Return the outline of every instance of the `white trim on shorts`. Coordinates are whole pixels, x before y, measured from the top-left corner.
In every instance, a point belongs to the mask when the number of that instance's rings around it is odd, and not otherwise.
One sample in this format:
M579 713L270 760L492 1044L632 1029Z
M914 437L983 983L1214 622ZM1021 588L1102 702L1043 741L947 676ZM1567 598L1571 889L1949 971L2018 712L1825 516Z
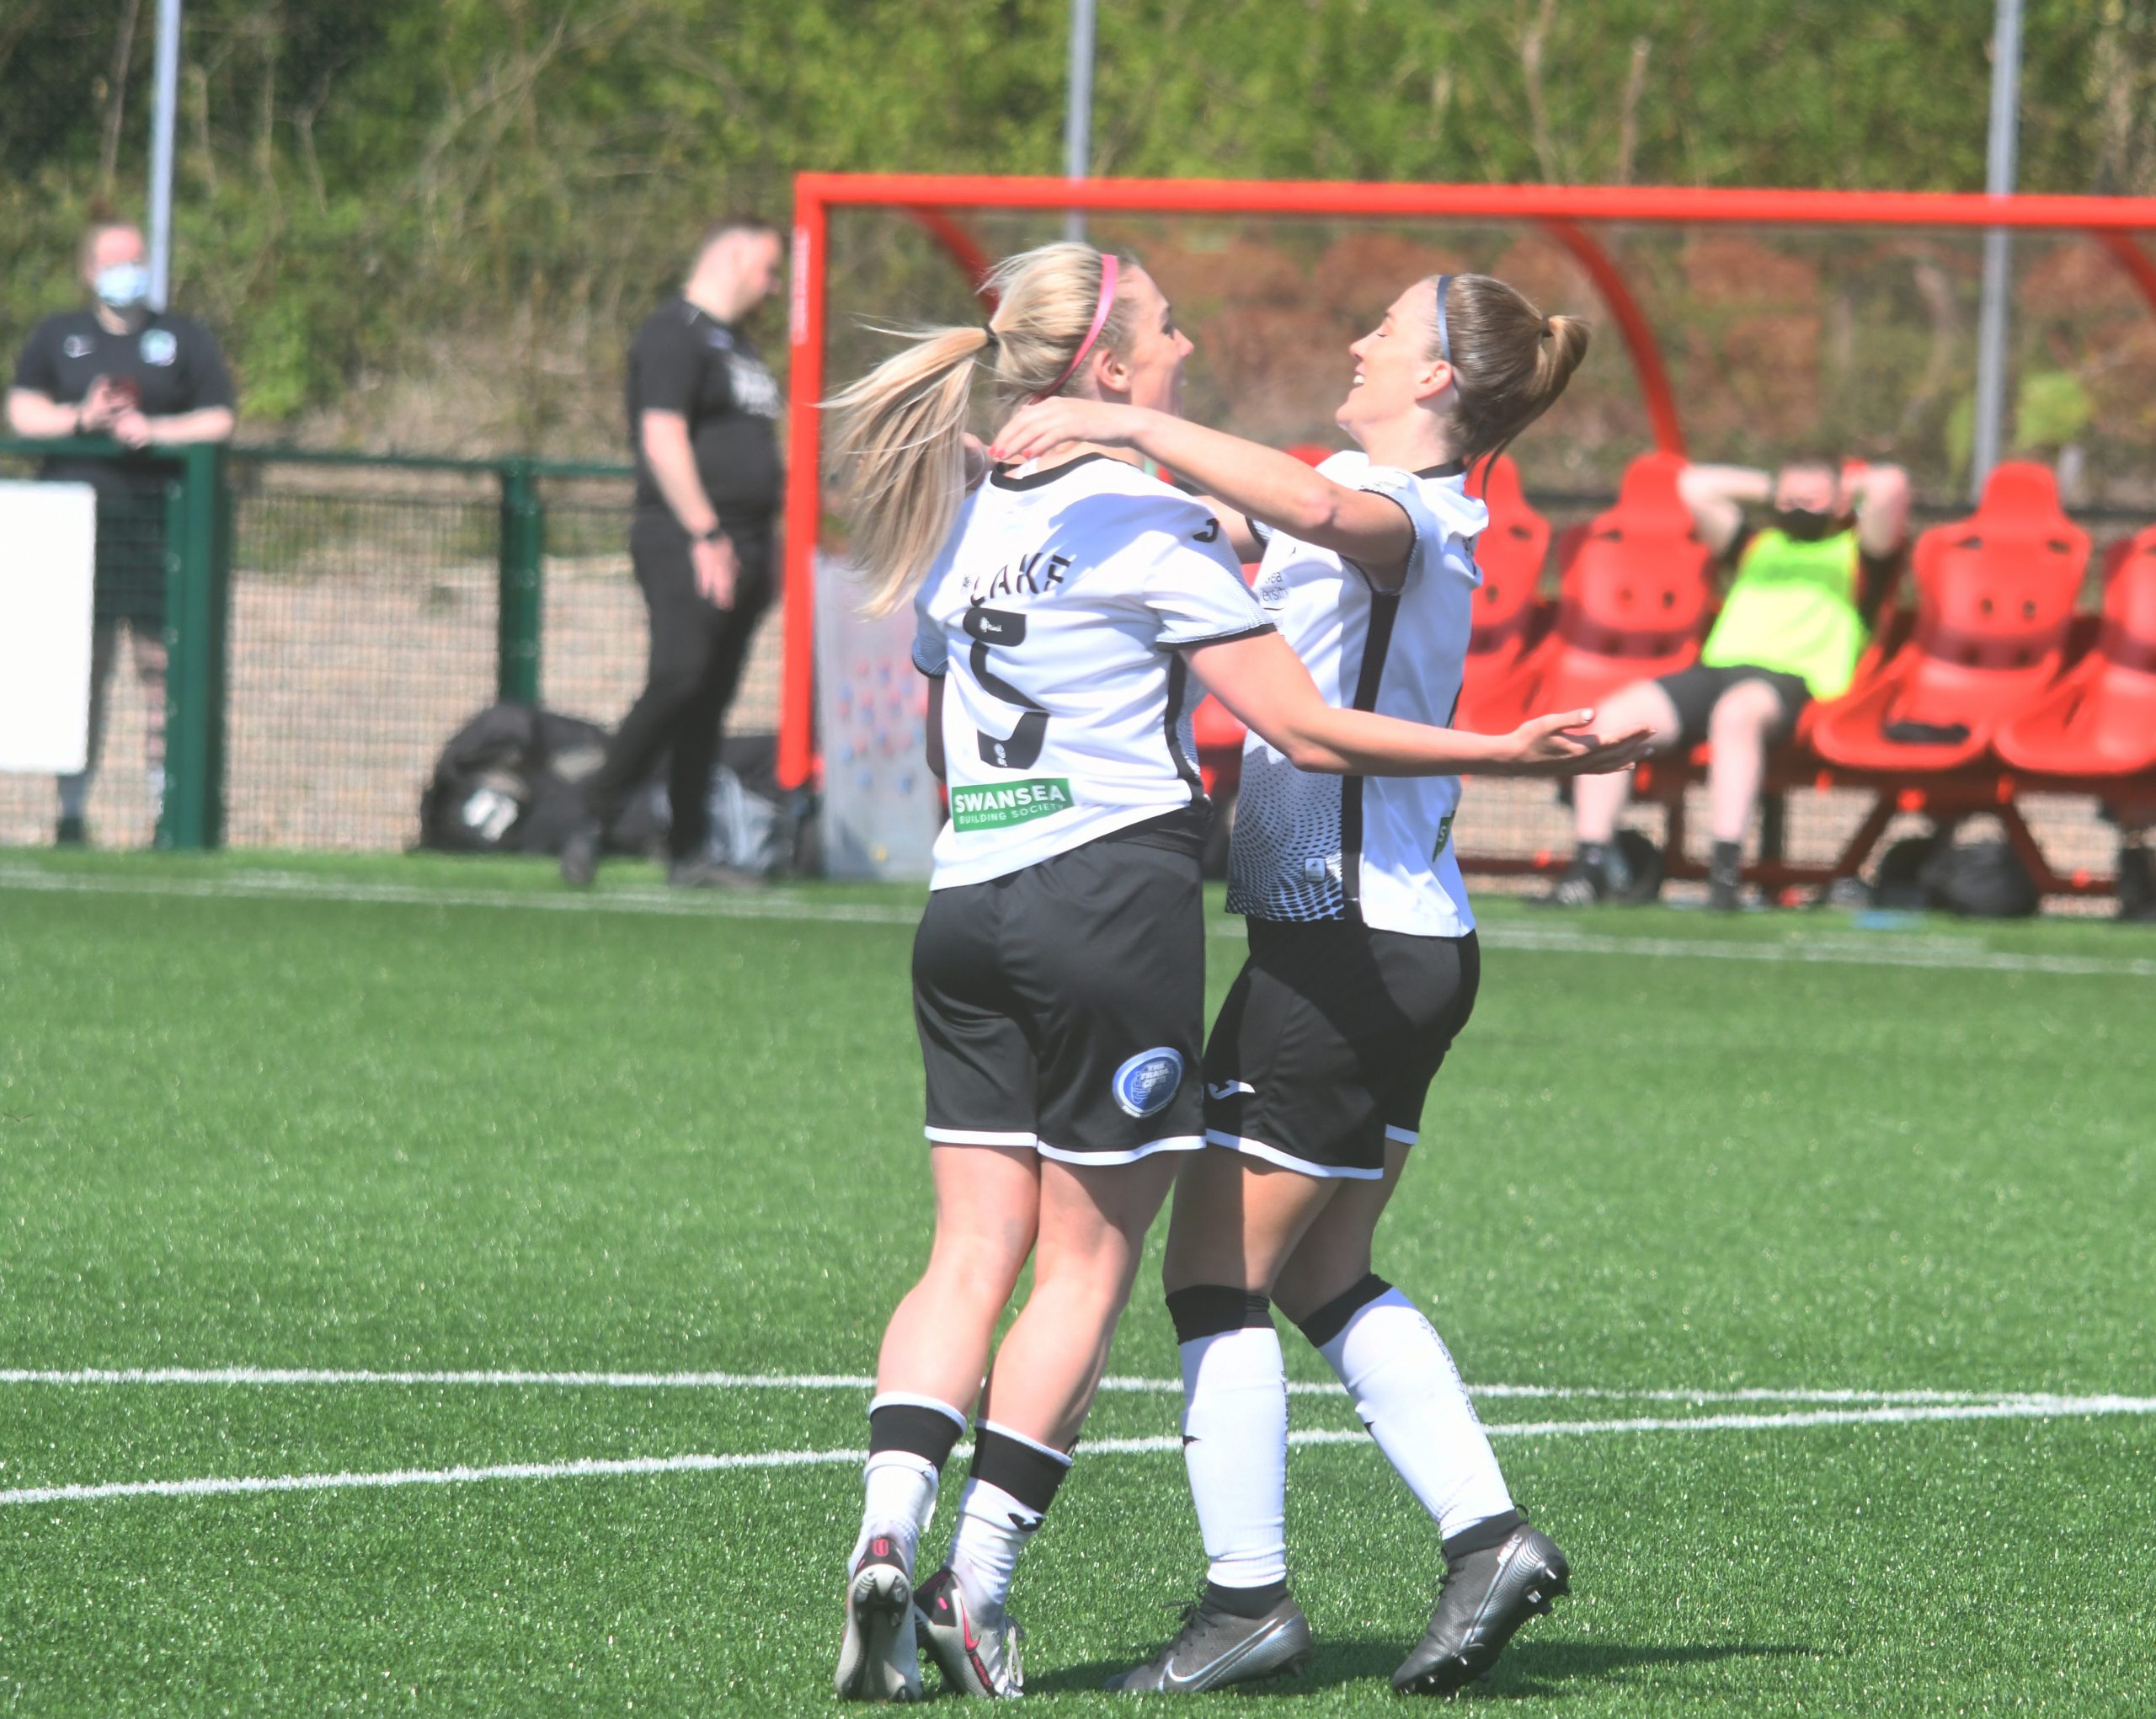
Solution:
M1305 1176L1320 1179L1380 1180L1385 1173L1382 1167L1369 1169L1320 1165L1289 1154L1264 1142L1219 1130L1208 1129L1205 1141L1213 1145L1255 1156Z
M923 1131L931 1143L969 1145L1006 1146L1032 1149L1038 1145L1038 1135L1030 1131L983 1131L947 1129L928 1126Z
M1411 1146L1416 1145L1418 1142L1419 1135L1417 1131L1388 1124L1385 1129L1385 1137L1389 1141Z
M1119 1166L1130 1164L1158 1152L1198 1150L1207 1143L1202 1135L1192 1134L1164 1137L1122 1152L1095 1152L1055 1147L1037 1140L1034 1147L1042 1156L1070 1165Z

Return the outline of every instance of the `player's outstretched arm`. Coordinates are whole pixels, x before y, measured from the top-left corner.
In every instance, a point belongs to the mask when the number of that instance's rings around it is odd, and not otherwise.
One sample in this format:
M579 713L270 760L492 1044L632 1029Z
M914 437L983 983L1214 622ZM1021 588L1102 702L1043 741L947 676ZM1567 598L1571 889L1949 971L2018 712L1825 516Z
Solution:
M1188 653L1189 665L1200 681L1230 711L1301 769L1313 772L1398 777L1466 774L1554 777L1604 773L1628 768L1646 754L1651 734L1643 729L1606 742L1587 729L1594 712L1578 710L1533 718L1508 734L1492 735L1435 727L1327 705L1299 656L1277 633L1200 648Z
M1133 448L1249 517L1345 557L1385 585L1395 585L1403 574L1414 546L1413 527L1403 509L1381 494L1341 485L1293 456L1155 410L1059 396L1020 409L999 432L990 451L997 460L1026 461L1074 441Z

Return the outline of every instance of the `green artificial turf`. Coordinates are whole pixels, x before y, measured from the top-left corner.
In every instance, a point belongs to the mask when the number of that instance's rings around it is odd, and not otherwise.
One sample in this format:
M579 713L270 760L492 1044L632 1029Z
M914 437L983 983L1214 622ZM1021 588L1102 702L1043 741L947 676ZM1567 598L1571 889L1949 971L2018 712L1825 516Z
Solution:
M2156 1420L2144 1413L1595 1431L1584 1424L1841 1412L1793 1400L1677 1401L1648 1393L1853 1390L2156 1398L2156 935L2089 922L1991 926L1642 910L1552 918L1492 901L1479 1009L1437 1089L1379 1263L1432 1313L1472 1382L1608 1394L1486 1396L1490 1424L1558 1423L1497 1444L1517 1493L1573 1556L1575 1594L1524 1633L1476 1699L1561 1713L2145 1711L2156 1703ZM859 1375L925 1252L929 1209L905 965L916 893L857 886L687 900L622 867L590 899L563 896L545 867L502 862L0 856L0 1369L191 1368ZM858 1487L850 1461L785 1467L0 1504L0 1711L29 1713L805 1712L825 1710ZM0 1381L0 1489L858 1449L866 1392L847 1385L53 1383ZM1097 1683L1168 1633L1203 1572L1197 1534L1173 1454L1082 1454L1015 1594L1027 1629L1028 1699L1057 1713L1124 1711ZM1435 1534L1372 1448L1360 1441L1299 1446L1291 1462L1290 1561L1321 1646L1305 1680L1202 1707L1285 1715L1393 1711L1385 1675L1420 1630L1436 1579ZM1143 1279L1110 1370L1165 1381L1177 1359L1154 1283ZM1171 1436L1174 1392L1104 1394L1090 1437ZM1342 1398L1297 1395L1299 1429L1351 1429ZM1238 953L1227 921L1211 948L1216 996ZM1329 1376L1290 1328L1290 1374Z

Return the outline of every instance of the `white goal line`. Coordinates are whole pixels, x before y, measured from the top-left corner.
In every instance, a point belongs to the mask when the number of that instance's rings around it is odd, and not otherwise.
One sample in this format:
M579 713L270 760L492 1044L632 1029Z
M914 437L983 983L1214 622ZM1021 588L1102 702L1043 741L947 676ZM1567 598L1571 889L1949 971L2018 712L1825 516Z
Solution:
M709 1372L342 1369L235 1366L217 1368L0 1369L0 1385L61 1386L432 1386L553 1389L767 1391L873 1391L872 1375ZM1999 1390L1790 1388L1689 1388L1566 1385L1496 1383L1468 1386L1471 1396L1490 1400L1608 1401L1678 1403L1801 1403L1827 1405L2053 1403L2079 1400L2055 1393ZM1182 1394L1181 1380L1111 1375L1100 1383L1102 1393ZM1291 1395L1332 1396L1342 1389L1334 1382L1291 1381L1287 1387Z
M835 1449L610 1459L443 1468L132 1481L24 1487L0 1492L0 1506L47 1504L146 1497L176 1497L451 1485L505 1480L568 1479L851 1465L866 1460L865 1450ZM2032 1398L1972 1403L1918 1403L1763 1415L1728 1414L1703 1417L1493 1423L1485 1428L1492 1437L1550 1437L1678 1432L1750 1431L1854 1425L2156 1414L2156 1398L2094 1396ZM1166 1454L1183 1448L1179 1435L1082 1441L1078 1454L1086 1456ZM1291 1433L1288 1442L1295 1447L1373 1444L1362 1430L1312 1429Z

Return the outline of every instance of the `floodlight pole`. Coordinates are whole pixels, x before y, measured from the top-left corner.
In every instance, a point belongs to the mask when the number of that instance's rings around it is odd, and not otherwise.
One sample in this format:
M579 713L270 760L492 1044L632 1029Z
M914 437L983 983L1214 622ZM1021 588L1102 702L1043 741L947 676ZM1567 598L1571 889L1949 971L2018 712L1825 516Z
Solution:
M2007 371L2011 269L2011 234L2004 227L1991 227L1985 237L1972 469L1972 494L1978 499L2000 453ZM1997 0L1986 190L1992 196L2011 195L2015 190L2022 23L2021 0Z
M1080 182L1089 177L1095 43L1095 0L1071 0L1066 116L1065 132L1065 176L1069 179ZM1065 238L1075 242L1085 242L1088 227L1083 211L1073 209L1065 214Z
M158 0L154 67L152 152L149 191L148 260L150 275L149 303L160 312L168 307L172 241L172 200L179 58L182 0Z

